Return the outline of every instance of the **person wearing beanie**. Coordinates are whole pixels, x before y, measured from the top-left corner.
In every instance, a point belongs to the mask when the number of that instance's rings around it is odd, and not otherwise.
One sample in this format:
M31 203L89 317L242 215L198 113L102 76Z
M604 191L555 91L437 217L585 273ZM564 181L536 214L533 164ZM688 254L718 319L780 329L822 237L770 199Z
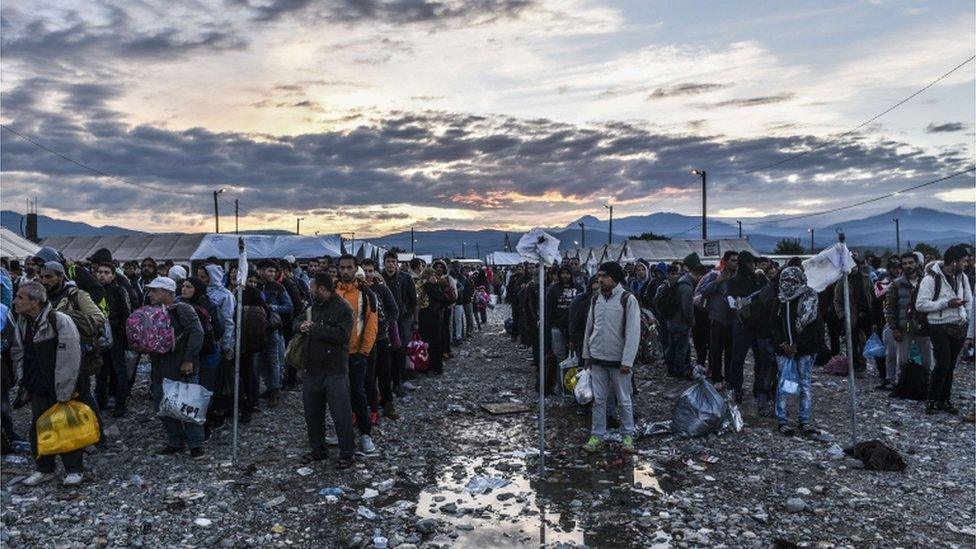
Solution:
M615 394L619 408L623 438L622 450L627 453L635 452L633 444L634 426L632 395L632 372L640 341L640 308L636 298L622 286L624 271L617 262L607 262L600 265L598 272L599 290L592 296L583 339L582 356L590 372L594 398L591 421L591 436L583 447L584 451L591 453L599 450L607 433L606 418L607 403L611 392Z
M738 268L738 251L727 250L717 268L704 276L699 282L695 292L695 299L708 311L710 340L708 354L710 376L713 383L723 382L731 374L732 338L732 324L733 314L727 301L728 283Z
M735 403L740 404L743 399L743 371L746 356L752 348L754 355L755 372L753 392L757 399L758 407L763 408L769 400L769 392L775 359L770 337L760 337L762 315L736 314L732 322L732 339L731 368L728 381L734 391ZM755 258L749 251L741 251L738 257L738 269L728 282L727 296L741 304L742 313L754 312L756 308L745 304L750 302L766 283L765 277L756 273Z

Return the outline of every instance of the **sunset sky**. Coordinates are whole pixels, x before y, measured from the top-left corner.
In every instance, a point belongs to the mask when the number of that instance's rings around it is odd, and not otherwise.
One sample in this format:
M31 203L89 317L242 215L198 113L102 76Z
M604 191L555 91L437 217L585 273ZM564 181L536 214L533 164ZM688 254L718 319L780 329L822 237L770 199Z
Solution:
M700 191L689 169L708 169L710 214L732 218L817 211L864 199L965 169L973 164L976 63L971 62L912 100L836 143L774 168L742 174L787 158L868 120L974 55L973 1L680 2L549 0L403 0L45 1L5 0L1 7L2 123L58 153L125 181L101 177L29 144L6 130L0 132L3 209L23 210L25 197L38 195L40 213L54 217L154 231L212 231L212 191L224 187L222 226L233 227L233 199L240 199L242 228L294 229L295 217L305 217L302 230L377 235L411 228L523 228L565 224L585 214L605 217L608 197L618 216L664 211L699 214ZM972 213L976 192L971 174L877 203L852 218L903 204Z

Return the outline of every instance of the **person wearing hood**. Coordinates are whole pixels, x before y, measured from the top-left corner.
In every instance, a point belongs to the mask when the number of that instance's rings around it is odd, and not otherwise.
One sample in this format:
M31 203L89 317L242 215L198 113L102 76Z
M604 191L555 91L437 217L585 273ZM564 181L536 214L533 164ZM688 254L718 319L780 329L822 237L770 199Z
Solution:
M732 368L732 322L734 314L727 301L728 285L729 281L738 269L738 251L727 250L717 268L704 276L699 282L694 297L708 312L710 337L708 355L708 361L711 378L714 383L720 383L730 376Z
M61 263L64 267L64 274L66 279L75 283L78 288L88 293L94 303L95 303L104 310L104 292L101 285L93 274L86 268L71 261L66 261L58 251L51 247L45 246L40 249L35 255L35 259L39 266L39 270L46 264L50 262L56 262Z
M235 296L223 285L224 275L223 269L218 265L209 263L198 269L199 277L206 287L206 293L210 300L214 304L224 328L223 333L218 342L221 358L216 372L217 376L215 385L218 389L223 387L234 378L234 359L236 335ZM214 401L210 408L216 412L222 409L227 410L230 404L223 391L217 391L214 396ZM218 425L222 420L216 419Z
M642 295L644 289L651 280L651 271L647 262L642 259L635 262L633 275L628 283L629 288L634 295L638 296Z
M173 280L177 283L178 287L181 285L182 281L186 279L188 275L186 268L180 265L174 265L169 268L167 276Z
M447 283L446 279L438 276L432 268L426 268L420 274L416 282L417 294L417 324L420 338L428 344L429 364L430 371L436 375L440 375L443 370L443 359L442 324L446 298L445 294Z
M767 360L773 359L761 350L768 349L767 342L759 343L759 316L753 315L747 318L742 314L736 314L732 322L732 338L731 369L728 375L728 380L734 392L735 403L740 404L743 399L743 372L746 356L752 348L753 358L758 370L765 370ZM754 298L766 283L765 275L757 275L754 256L748 251L741 251L738 257L738 270L729 280L727 293L728 297L737 300L737 303ZM758 377L753 383L759 382Z
M177 301L191 305L196 312L204 333L204 341L199 358L200 366L200 384L216 396L221 393L222 388L219 365L221 357L220 342L225 332L225 327L220 311L207 294L207 286L199 277L188 277L179 284L180 296ZM218 419L217 412L218 407L212 398L204 427L205 439L209 439L211 431L224 421L222 417Z
M818 313L818 294L808 285L803 269L796 267L787 267L779 274L778 291L778 306L772 322L772 334L777 356L779 378L783 377L784 367L795 367L799 385L798 428L806 436L817 432L810 426L812 402L812 368L815 357L824 345L823 322ZM790 436L795 432L788 424L787 395L779 385L776 391L775 413L780 433Z
M112 336L112 346L102 350L102 367L96 376L95 398L101 410L108 409L108 396L110 384L115 386L115 406L112 416L116 418L124 417L126 410L126 401L129 394L129 376L125 353L126 340L125 325L131 311L130 294L116 281L125 276L118 276L114 264L109 261L104 261L96 266L96 275L103 286L105 293Z
M955 415L958 411L951 402L951 392L955 366L966 338L968 310L974 297L967 276L962 270L962 261L967 254L964 244L947 248L942 262L936 261L926 266L926 275L919 284L916 306L917 312L926 313L935 362L930 382L926 413L944 412Z
M546 292L546 322L550 337L550 343L549 347L559 362L567 357L568 350L568 344L571 339L569 324L570 324L570 308L573 301L578 294L582 293L583 289L575 284L572 272L568 265L558 268L558 281L549 286Z
M278 266L274 260L264 259L257 264L259 278L257 288L261 292L265 302L274 314L269 321L270 329L269 340L262 353L259 362L259 371L264 378L267 390L266 397L269 408L277 405L282 379L285 347L282 332L282 319L293 314L293 304L289 295L283 286L276 281Z

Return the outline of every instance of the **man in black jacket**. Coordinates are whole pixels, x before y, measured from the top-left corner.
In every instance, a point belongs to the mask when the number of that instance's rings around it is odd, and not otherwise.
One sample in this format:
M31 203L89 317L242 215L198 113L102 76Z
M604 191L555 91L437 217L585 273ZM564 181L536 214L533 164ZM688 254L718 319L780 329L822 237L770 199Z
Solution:
M112 336L112 346L102 350L102 367L96 375L95 399L101 411L107 409L109 385L114 383L116 401L113 417L124 417L126 410L126 400L129 394L129 381L128 370L125 358L125 347L126 343L125 324L131 312L131 305L128 292L118 284L114 264L107 261L97 265L96 275L104 290Z
M743 401L743 371L745 358L751 348L754 352L754 359L757 364L772 358L763 353L756 355L758 323L755 317L748 317L740 312L732 321L732 340L731 367L728 381L735 393L735 400L737 404ZM754 256L748 251L742 251L738 256L738 271L729 279L727 287L727 297L738 300L752 296L762 288L766 282L765 277L756 273L755 260Z
M310 291L312 300L310 321L303 316L295 320L294 330L307 335L304 363L305 373L303 379L302 398L309 440L312 450L301 458L302 462L308 463L325 459L327 455L325 436L325 408L329 407L339 441L340 454L337 466L345 469L352 465L355 450L348 371L349 342L353 324L352 311L347 302L335 293L335 281L328 272L318 274L311 280Z
M401 345L392 348L392 380L394 392L401 397L405 396L405 391L401 385L405 370L405 357L404 349L412 335L417 303L417 296L416 285L409 273L399 270L399 263L397 253L389 250L383 257L383 277L396 302L399 313L398 319L389 319L388 321L396 321Z

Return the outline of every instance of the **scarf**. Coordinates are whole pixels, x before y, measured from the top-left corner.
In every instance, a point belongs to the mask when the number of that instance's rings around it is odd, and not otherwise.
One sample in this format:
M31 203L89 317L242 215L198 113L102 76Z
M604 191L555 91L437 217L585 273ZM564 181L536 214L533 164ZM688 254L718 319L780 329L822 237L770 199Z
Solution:
M816 320L818 312L818 302L817 293L808 286L805 274L799 267L788 267L781 272L779 279L779 302L786 303L798 298L795 326L797 333L802 332L803 328L810 325Z

